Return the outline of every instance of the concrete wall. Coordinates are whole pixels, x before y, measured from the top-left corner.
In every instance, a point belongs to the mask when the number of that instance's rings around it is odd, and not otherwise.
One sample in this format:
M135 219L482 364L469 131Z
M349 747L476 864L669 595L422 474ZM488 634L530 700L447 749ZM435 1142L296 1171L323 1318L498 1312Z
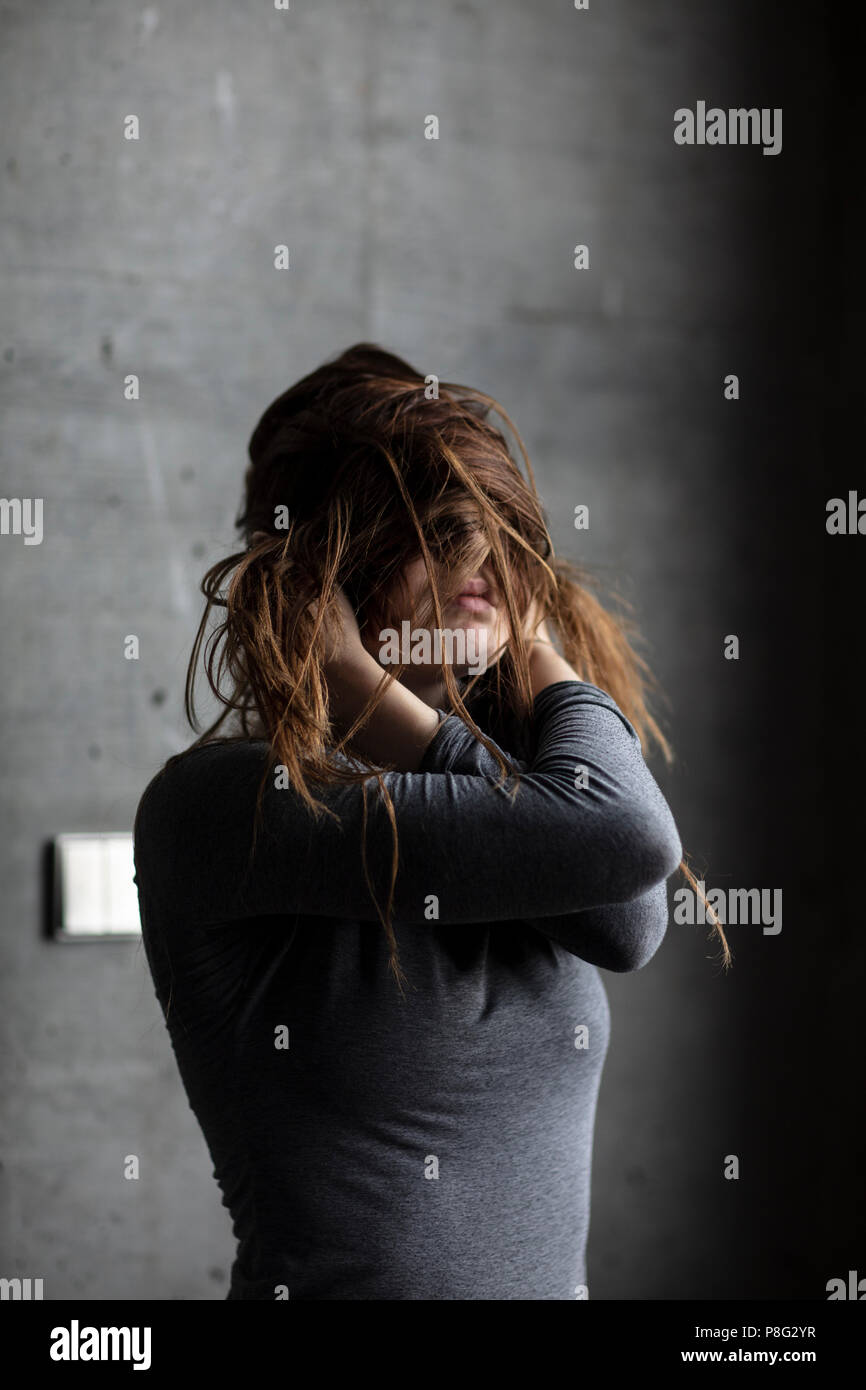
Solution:
M598 1115L589 1273L593 1299L816 1297L849 1251L831 1191L848 1176L803 1143L797 1102L819 1063L797 1043L808 983L819 967L821 861L815 857L816 807L794 814L801 793L789 675L800 623L814 624L823 500L811 531L802 518L804 497L814 498L816 260L823 192L819 127L800 117L825 79L819 33L787 6L784 30L754 5L627 0L578 12L565 3L347 0L278 12L249 0L150 6L10 0L2 16L2 495L44 497L44 543L0 537L4 760L0 838L3 1128L0 1274L44 1277L46 1297L223 1299L233 1244L201 1136L186 1104L140 947L121 943L62 948L41 936L42 846L59 830L128 829L142 788L167 755L191 741L181 714L182 677L199 614L198 578L231 544L248 436L263 407L290 382L354 340L376 340L428 371L478 384L504 402L529 446L559 550L590 563L632 601L670 705L660 709L680 760L672 773L654 763L695 864L713 886L784 887L784 931L772 938L755 926L731 929L736 968L724 978L702 929L672 926L658 957L639 976L607 977L614 1029ZM785 107L784 152L675 146L673 110L696 102ZM832 1086L810 1100L809 1130L831 1142L838 1097ZM725 373L740 374L741 401L723 400ZM741 636L741 661L722 659L725 634ZM590 504L590 531L573 530L574 505ZM725 1154L741 1158L741 1181L723 1180ZM123 1179L125 1154L141 1156L141 1180ZM590 270L573 269L572 247L590 245ZM273 269L275 244L289 244L291 270ZM124 400L126 374L140 376L141 400ZM126 634L140 636L140 661L124 660ZM140 140L122 138L127 115L139 116ZM439 141L423 138L429 113L440 117Z

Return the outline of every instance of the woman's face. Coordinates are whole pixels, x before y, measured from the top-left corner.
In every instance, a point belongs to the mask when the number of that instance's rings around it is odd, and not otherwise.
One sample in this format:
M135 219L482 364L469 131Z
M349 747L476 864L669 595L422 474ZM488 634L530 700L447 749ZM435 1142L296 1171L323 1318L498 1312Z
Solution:
M444 627L437 630L430 585L423 556L406 563L389 596L393 627L401 640L401 659L409 655L410 663L400 679L411 690L442 682L441 666L448 663L458 679L489 667L499 660L508 638L507 616L487 560L477 570L457 572L437 563L435 570ZM386 649L386 636L373 632L367 639L368 648L384 666L393 660L393 644Z

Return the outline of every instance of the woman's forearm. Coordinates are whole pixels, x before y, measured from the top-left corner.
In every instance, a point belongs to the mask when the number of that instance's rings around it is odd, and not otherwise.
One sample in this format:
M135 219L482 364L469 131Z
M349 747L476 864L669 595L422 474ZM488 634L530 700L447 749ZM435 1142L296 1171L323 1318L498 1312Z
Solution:
M345 593L339 588L330 626L326 665L331 723L342 738L350 734L349 746L371 761L404 772L416 771L440 725L438 710L396 679L390 681L372 713L367 716L362 727L351 733L353 726L379 688L385 672L363 644L354 611ZM529 646L528 659L532 699L549 686L566 681L580 681L579 675L554 647L545 620L539 622L534 608L528 615L525 636Z
M425 752L439 727L439 713L397 680L391 682L372 714L351 739L352 747L372 761L402 771L416 771L420 765ZM383 670L372 655L364 650L355 650L348 657L331 668L328 677L332 718L340 734L346 733L372 697L383 677ZM572 667L549 642L540 640L531 645L529 657L530 680L533 698L549 686L565 681L576 681L580 678Z
M395 679L388 686L378 704L363 726L350 738L351 746L373 762L405 772L416 771L440 723L438 712ZM374 657L365 651L359 651L328 673L331 715L340 733L345 734L376 691L385 673Z
M530 679L533 699L548 686L564 681L577 681L581 679L572 666L563 658L549 641L539 639L530 646L529 661Z
M671 812L645 764L637 738L609 696L589 684L568 680L542 691L536 701L535 749L517 794L483 775L428 770L385 772L389 806L359 783L324 787L320 797L334 814L314 823L309 808L293 790L262 779L264 749L252 739L202 747L163 770L142 798L136 824L139 869L152 874L152 893L190 924L221 923L241 917L312 915L368 922L381 920L378 907L391 882L393 844L388 829L392 812L399 831L400 870L394 888L394 922L428 926L430 894L439 899L438 922L451 925L556 917L641 897L672 873L683 853ZM447 769L453 752L459 762L479 741L456 717L439 725L437 767ZM259 803L267 833L258 837L251 857L248 826ZM574 781L577 764L589 769L588 785ZM183 827L184 855L177 859L178 827Z

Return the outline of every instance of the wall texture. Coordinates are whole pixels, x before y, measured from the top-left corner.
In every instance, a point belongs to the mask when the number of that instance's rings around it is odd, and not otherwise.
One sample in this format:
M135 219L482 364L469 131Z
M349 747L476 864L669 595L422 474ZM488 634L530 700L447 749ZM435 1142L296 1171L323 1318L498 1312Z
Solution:
M42 935L42 847L60 830L129 829L140 792L162 760L191 740L180 711L183 673L199 615L198 578L231 544L248 436L262 409L292 381L355 340L375 340L427 371L479 385L503 401L529 447L559 551L585 561L632 603L669 704L659 707L679 761L654 764L696 868L711 886L784 888L784 929L731 928L735 967L725 978L703 929L672 925L658 957L638 976L606 977L614 1028L598 1115L589 1265L592 1299L814 1298L855 1259L843 1200L859 1159L843 1146L845 1071L822 1082L817 1040L844 1057L848 978L844 937L826 975L819 798L804 795L800 739L815 719L799 680L812 662L799 637L817 629L824 499L814 460L821 410L817 280L827 179L813 110L827 79L820 32L788 6L785 28L747 4L624 1L579 12L562 2L378 0L276 9L247 0L162 5L10 0L2 9L2 293L0 489L6 497L44 497L44 542L1 536L4 765L0 846L3 1132L0 1180L0 1274L44 1277L46 1298L223 1299L234 1246L203 1142L187 1105L138 945L56 946ZM675 146L672 112L697 102L785 108L784 152ZM740 635L741 660L723 660L723 638ZM724 400L723 377L739 374L741 400ZM140 1155L141 1180L123 1179L127 1153ZM723 1179L726 1154L740 1156L741 1180ZM574 531L576 504L590 505L590 530ZM572 267L576 243L590 246L589 270ZM140 377L140 400L123 398L127 373ZM273 268L276 244L289 245L290 269ZM140 660L123 658L128 633L140 637ZM808 991L819 972L830 988L818 1003ZM428 114L440 118L439 141L423 136ZM139 117L140 139L123 138L128 115Z

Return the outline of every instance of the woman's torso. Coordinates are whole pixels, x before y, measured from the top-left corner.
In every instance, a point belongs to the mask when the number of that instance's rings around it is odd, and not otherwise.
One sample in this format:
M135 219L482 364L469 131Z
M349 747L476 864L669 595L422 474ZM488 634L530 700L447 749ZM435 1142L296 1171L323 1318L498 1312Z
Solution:
M585 1281L592 1143L597 1094L609 1038L609 1007L599 971L520 921L470 926L396 926L401 965L409 979L403 999L389 971L387 941L379 924L307 917L254 919L203 928L155 919L144 899L144 938L163 1008L171 991L168 1026L190 1102L204 1131L239 1243L229 1298L442 1299L573 1299Z

